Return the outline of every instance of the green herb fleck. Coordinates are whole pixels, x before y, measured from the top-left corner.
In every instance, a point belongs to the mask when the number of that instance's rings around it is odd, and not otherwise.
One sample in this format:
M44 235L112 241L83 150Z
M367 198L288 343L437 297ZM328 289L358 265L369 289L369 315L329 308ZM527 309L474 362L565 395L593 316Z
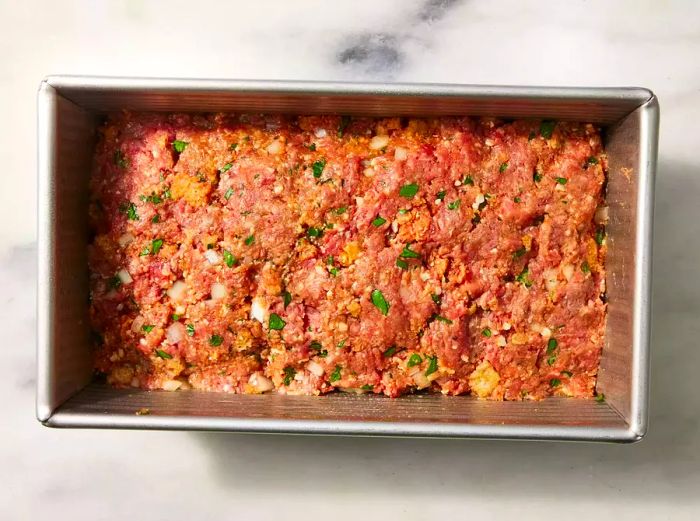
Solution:
M392 356L396 353L397 349L396 346L390 346L385 352L384 350L383 356L386 358L388 358Z
M174 140L172 144L173 149L178 153L182 153L188 144L187 142L180 140Z
M153 255L157 255L161 248L162 248L164 241L161 239L156 239L152 241L151 248L151 254Z
M440 306L441 304L441 296L436 294L431 294L431 298L436 305Z
M429 363L428 367L425 372L425 376L428 376L436 372L438 368L438 361L437 356L433 356L431 357L427 357Z
M555 180L557 184L563 185L567 184L568 180L566 178L560 177L556 177Z
M347 339L345 339L341 341L337 344L337 348L339 349L342 349L345 345L347 341Z
M468 175L469 176L466 176L462 182L462 184L467 185L473 186L474 184L473 178L472 177Z
M181 318L179 314L173 313L171 316L172 320L175 321L179 321L180 317Z
M573 373L569 371L561 371L561 374L570 378L573 376Z
M377 216L376 218L372 220L371 224L376 227L380 227L381 226L385 223L387 222L386 219L380 216Z
M229 150L234 151L237 149L238 145L238 143L233 143L229 146Z
M539 182L542 180L543 176L542 174L535 170L533 174L533 178L534 182L538 183Z
M404 270L407 270L408 268L408 263L404 260L400 258L397 258L396 261L396 266Z
M283 303L285 310L291 302L292 300L292 296L290 292L286 290L284 290L281 295L283 299Z
M453 321L445 317L440 315L437 315L433 317L435 320L448 324L453 324Z
M140 219L137 211L136 206L133 202L123 203L125 204L120 205L120 211L126 214L128 220L132 220L137 221Z
M436 197L437 197L438 200L443 201L446 195L446 191L443 190L443 191L438 192Z
M594 165L599 163L597 162L599 162L597 158L593 156L591 156L586 161L588 165Z
M407 367L413 367L422 363L422 359L421 356L416 353L413 353L409 358L408 362Z
M269 318L269 322L268 326L270 330L281 330L285 327L286 323L280 316L275 313L271 313Z
M410 249L410 244L409 244L405 246L404 247L400 255L401 258L409 258L420 259L421 255L419 253L415 252Z
M461 204L461 200L459 199L456 200L448 204L447 206L449 210L454 210L459 208Z
M249 246L253 244L255 240L255 239L254 235L250 234L244 241L245 245Z
M581 270L584 274L588 274L591 272L590 267L587 261L584 261L581 266Z
M556 124L554 121L542 121L540 127L540 135L546 139L551 138L553 132Z
M187 324L186 327L186 331L187 335L191 337L194 336L195 332L195 328L193 324Z
M284 376L283 380L283 384L286 386L290 385L296 374L296 369L290 366L286 366L283 370Z
M558 342L555 338L551 338L548 340L547 347L547 354L551 354L558 346Z
M400 196L406 198L413 198L417 193L419 189L418 184L414 183L410 183L412 184L407 184L402 186L399 193Z
M507 170L508 166L508 162L504 162L500 165L499 169L499 173L503 173Z
M122 282L121 278L117 275L114 275L108 279L108 287L115 290L122 286Z
M552 365L556 362L556 355L552 355L547 358L547 364L551 366Z
M374 289L371 293L371 300L375 307L385 316L387 316L389 311L390 306L380 290Z
M490 328L488 326L481 331L481 334L485 337L490 337L492 336L492 332Z
M126 169L129 165L129 163L125 156L125 154L120 150L116 150L113 156L113 160L115 165L122 169Z
M599 228L596 230L595 239L596 243L600 246L603 244L605 236L605 231L603 228Z
M216 347L221 345L222 344L224 339L221 335L215 334L210 336L209 341L209 345L212 346Z
M399 208L398 213L402 215L407 214L409 210L407 209L400 209Z
M155 325L150 325L143 325L141 330L147 333L151 332L155 327Z
M337 276L339 272L338 268L334 267L333 267L329 269L329 273L334 277L336 277Z
M514 197L513 201L516 203L521 203L522 201L520 197L519 196L515 196L517 197Z
M531 287L533 283L532 281L529 277L529 271L527 267L523 269L523 271L516 277L516 281L517 281L523 284L526 288L530 288Z
M230 268L234 266L238 261L236 257L229 251L225 249L222 251L224 263L226 264L226 266Z
M341 374L342 368L340 365L336 365L333 372L331 374L329 378L330 383L331 382L335 382L341 379Z
M366 384L361 387L361 390L368 391L372 391L374 388L374 386L370 384Z
M313 152L314 151L316 151L316 144L314 143L310 143L312 144L306 145L309 150Z
M347 210L347 206L342 206L332 211L337 215L341 215L344 214Z
M525 255L527 250L526 249L524 246L516 250L513 254L513 259L517 259Z
M350 123L351 119L349 116L342 116L340 120L339 126L338 128L337 135L340 139L344 134L346 129Z
M323 172L326 165L326 160L324 159L320 159L322 160L315 161L312 165L313 177L318 178L320 178Z
M223 173L231 169L233 165L231 164L233 163L226 163L220 170L221 173Z
M233 188L228 188L225 193L224 196L225 199L228 200L234 195L234 191Z
M605 401L605 395L602 393L596 393L595 397L595 401L599 403L604 403Z
M159 349L156 349L155 351L156 355L162 359L171 359L173 358L172 355L171 355L163 350Z
M160 218L159 214L155 214L151 219L151 223L158 223L160 222Z
M318 228L313 227L309 227L307 230L307 236L310 238L320 238L323 234L323 230Z
M551 387L557 387L561 385L561 380L556 378L554 378L550 380L550 383Z

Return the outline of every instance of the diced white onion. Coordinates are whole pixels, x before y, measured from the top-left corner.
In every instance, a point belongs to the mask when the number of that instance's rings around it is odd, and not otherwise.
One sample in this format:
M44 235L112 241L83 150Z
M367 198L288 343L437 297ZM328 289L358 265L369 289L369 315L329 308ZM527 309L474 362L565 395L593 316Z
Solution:
M121 247L125 247L131 243L135 238L132 234L127 232L128 233L125 233L119 237L118 242Z
M609 206L602 206L598 207L595 213L594 219L597 224L607 224L609 217Z
M250 314L251 319L255 319L262 323L264 323L266 312L267 314L267 307L266 303L264 299L260 297L255 297L252 301L251 307Z
M554 291L558 285L558 281L557 274L556 270L548 269L543 272L543 275L545 282L546 289L549 291Z
M145 322L145 320L143 316L139 315L133 320L131 330L135 333L140 333Z
M175 344L181 341L185 338L185 326L180 322L175 322L169 326L166 331L166 338L169 343Z
M314 133L317 138L321 138L326 137L327 133L325 129L321 128L316 128L318 129L315 129Z
M204 255L208 262L212 265L218 265L221 263L222 259L220 255L215 251L211 249L209 249L204 252Z
M116 273L120 281L124 284L129 284L134 281L133 280L129 273L126 269L122 269Z
M429 380L422 371L416 371L412 376L414 382L419 389L421 389L429 386L430 382Z
M407 150L401 147L397 147L395 150L395 159L401 161L406 160L408 156Z
M171 287L167 292L168 297L173 300L176 301L182 300L185 296L187 290L187 286L184 281L178 279Z
M272 154L273 155L277 155L281 153L283 149L283 145L279 140L275 140L269 144L266 149L268 153Z
M547 339L548 338L550 338L552 334L551 330L547 327L544 327L540 332L541 336L542 336Z
M478 194L476 198L474 204L473 202L472 207L474 210L478 210L479 206L485 201L485 198L483 194Z
M214 300L219 300L225 298L227 291L225 286L222 283L216 282L211 285L211 298Z
M273 383L271 380L260 373L253 373L249 378L248 383L252 386L259 392L263 393L272 390L274 387Z
M182 386L182 382L181 382L177 380L168 380L162 383L162 389L168 391L173 391L177 390Z
M322 366L316 362L312 360L310 361L309 361L307 365L307 369L313 374L319 377L323 375L324 374L324 370Z
M375 136L370 140L369 148L373 150L378 150L383 148L387 146L389 142L389 136L385 135Z
M574 268L573 265L567 264L562 267L562 272L567 280L568 282L572 277L574 272Z

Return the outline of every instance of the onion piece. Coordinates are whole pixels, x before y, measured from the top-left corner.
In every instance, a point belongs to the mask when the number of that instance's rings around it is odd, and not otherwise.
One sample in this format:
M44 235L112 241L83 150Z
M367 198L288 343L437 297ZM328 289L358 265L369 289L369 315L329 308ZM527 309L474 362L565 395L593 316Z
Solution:
M143 316L139 315L133 320L131 328L132 332L136 333L140 333L142 331L142 327L145 323L145 320Z
M169 343L175 344L181 341L185 338L185 326L180 322L175 322L169 326L166 331L166 338Z
M273 140L266 148L267 152L273 155L277 155L281 153L283 149L283 145L281 141L277 140Z
M267 305L264 299L260 297L255 297L252 301L250 313L251 320L252 319L258 320L260 323L264 323L267 312Z
M222 258L221 257L216 251L209 249L204 252L204 256L211 265L218 265L222 262Z
M219 300L225 298L227 293L226 287L222 283L216 282L211 285L211 296L212 300Z
M407 150L401 147L397 147L395 150L395 159L401 161L406 160L408 156L408 154Z
M177 390L182 386L182 382L181 382L177 380L168 380L162 383L162 389L168 391L173 391Z
M389 144L389 135L382 135L380 136L375 136L370 140L369 148L373 150L377 150L381 149L385 147Z
M597 208L594 217L595 222L598 224L606 224L609 219L609 206L602 206Z
M321 138L326 137L327 133L325 129L321 128L316 128L318 129L315 129L314 133L317 138Z
M429 380L422 371L416 371L412 376L414 382L419 389L427 388L430 384Z
M133 280L129 273L126 269L122 269L117 272L117 276L122 283L125 284L129 284L134 281Z
M258 391L258 392L263 393L272 390L274 386L273 382L268 378L258 372L251 374L248 383Z
M564 276L567 280L568 282L573 277L574 269L573 265L569 264L567 264L562 267L562 272Z
M172 285L170 289L167 290L167 294L169 298L175 301L183 300L187 291L187 286L184 281L178 280Z
M324 372L324 368L319 364L312 360L307 363L307 369L313 374L318 377L323 376Z
M135 237L134 238L133 234L126 232L128 233L125 233L119 237L118 242L121 247L125 247L129 245L130 243L134 241Z

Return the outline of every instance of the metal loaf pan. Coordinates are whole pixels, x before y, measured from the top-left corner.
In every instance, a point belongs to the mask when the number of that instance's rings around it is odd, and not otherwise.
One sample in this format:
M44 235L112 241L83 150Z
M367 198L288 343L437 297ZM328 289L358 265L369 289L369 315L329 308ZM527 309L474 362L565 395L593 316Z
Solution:
M78 427L204 430L286 433L620 441L636 441L645 434L647 427L653 187L656 161L659 108L654 93L642 88L567 88L413 84L388 84L152 79L52 76L42 81L38 94L39 208L38 369L37 417L45 426ZM138 111L226 111L316 113L385 116L487 115L509 118L542 118L587 121L603 126L610 168L607 200L610 207L608 273L609 316L598 389L606 395L606 401L554 398L538 402L491 402L464 396L417 395L391 399L379 396L336 394L319 397L127 390L116 390L93 382L88 318L87 225L88 182L97 127L106 113L126 109ZM151 414L135 414L146 407Z

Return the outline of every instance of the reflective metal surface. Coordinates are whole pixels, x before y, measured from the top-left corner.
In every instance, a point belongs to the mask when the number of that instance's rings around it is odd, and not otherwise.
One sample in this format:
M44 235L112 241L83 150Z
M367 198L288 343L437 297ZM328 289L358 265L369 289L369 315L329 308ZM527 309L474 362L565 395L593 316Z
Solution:
M569 88L291 82L60 77L47 77L39 90L39 250L37 418L48 426L207 430L292 433L627 441L639 440L646 431L648 390L652 211L659 111L656 99L646 88ZM92 370L87 317L88 286L86 253L88 180L96 127L106 112L123 109L169 111L238 111L388 115L482 115L580 120L604 125L610 165L608 200L610 208L608 276L609 318L598 386L607 396L606 402L554 398L538 402L489 402L468 397L410 396L398 399L370 396L332 395L320 397L242 396L215 393L118 390L91 383Z

